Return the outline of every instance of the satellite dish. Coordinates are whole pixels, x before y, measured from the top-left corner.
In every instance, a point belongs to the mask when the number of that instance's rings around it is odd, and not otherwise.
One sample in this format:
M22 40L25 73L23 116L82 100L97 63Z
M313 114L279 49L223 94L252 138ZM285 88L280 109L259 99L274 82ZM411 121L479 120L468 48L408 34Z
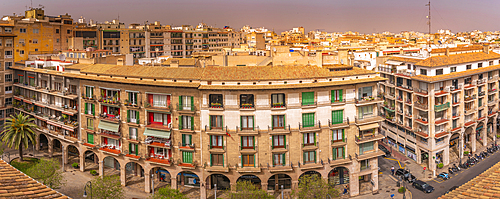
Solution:
M60 53L59 58L61 61L65 61L66 57L66 55L65 54L61 54Z

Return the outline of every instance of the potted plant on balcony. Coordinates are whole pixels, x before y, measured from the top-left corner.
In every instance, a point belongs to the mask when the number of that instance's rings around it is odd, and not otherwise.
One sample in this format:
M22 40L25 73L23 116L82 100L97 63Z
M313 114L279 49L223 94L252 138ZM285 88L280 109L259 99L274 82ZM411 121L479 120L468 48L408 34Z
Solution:
M90 170L90 174L93 176L97 176L98 174L96 170Z
M222 107L221 103L211 103L211 108L222 108Z
M283 108L283 103L273 103L273 107L276 108Z
M129 100L127 99L124 100L124 105L127 106L129 105Z
M242 108L251 108L254 106L252 104L248 103L244 103L243 105L242 103Z
M72 167L76 169L79 168L79 164L75 162L75 163L72 164Z

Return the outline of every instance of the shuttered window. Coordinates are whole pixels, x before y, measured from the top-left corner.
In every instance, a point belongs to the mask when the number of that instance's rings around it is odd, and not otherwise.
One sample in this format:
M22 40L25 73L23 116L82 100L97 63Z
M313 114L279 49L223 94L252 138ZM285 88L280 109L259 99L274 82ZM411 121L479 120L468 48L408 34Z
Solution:
M342 159L346 158L345 157L345 148L343 147L339 147L337 148L333 148L333 160Z
M331 101L332 103L337 102L342 102L343 100L343 90L332 90L331 93Z
M303 127L313 127L315 123L314 117L315 113L303 113L302 116L302 121Z
M343 118L344 120L343 114L344 110L335 110L333 111L332 112L332 124L338 124L343 123Z
M191 163L189 164L193 163L193 153L188 151L183 151L182 154L182 159L183 163Z
M314 92L303 92L302 95L302 105L313 105L314 103Z

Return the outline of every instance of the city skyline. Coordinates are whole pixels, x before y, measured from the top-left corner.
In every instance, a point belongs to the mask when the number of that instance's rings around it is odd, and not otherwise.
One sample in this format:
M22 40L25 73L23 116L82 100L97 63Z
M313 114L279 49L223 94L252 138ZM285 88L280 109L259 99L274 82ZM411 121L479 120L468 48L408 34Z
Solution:
M54 0L56 1L33 1L33 7L43 5L47 15L59 15L69 13L75 20L82 16L88 20L92 19L98 22L110 21L119 17L121 22L127 24L159 21L164 25L178 26L188 24L194 26L201 22L217 27L229 26L238 29L245 25L253 27L263 27L280 32L288 30L294 27L303 26L307 32L314 30L318 30L330 32L342 32L351 31L363 33L370 33L410 31L428 32L427 19L428 9L426 0L405 2L385 0L377 1L360 0L356 1L310 1L304 2L292 0L285 4L281 2L269 2L260 0L248 2L220 0L207 2L199 0L191 0L180 2L165 2L157 0L133 1L128 0L120 1L101 1L91 0L83 2ZM442 29L449 29L453 32L459 32L476 30L489 31L496 31L494 21L500 20L500 16L494 15L495 9L500 3L493 0L474 2L462 0L446 0L438 2L431 2L432 32ZM0 2L0 12L2 16L15 14L24 15L25 8L30 6L31 1L22 1L18 2ZM186 10L192 10L187 15ZM93 7L99 5L97 9Z

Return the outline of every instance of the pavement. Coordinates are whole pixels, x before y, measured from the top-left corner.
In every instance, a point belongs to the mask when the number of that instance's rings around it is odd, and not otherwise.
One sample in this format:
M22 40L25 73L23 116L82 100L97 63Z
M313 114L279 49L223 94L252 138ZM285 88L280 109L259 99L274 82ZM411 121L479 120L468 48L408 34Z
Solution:
M379 190L378 194L368 194L352 197L350 198L357 199L403 199L403 194L399 193L398 191L399 187L395 186L397 185L397 180L391 175L390 174L390 166L389 169L383 171L379 173ZM409 190L405 193L406 199L412 199L412 194ZM407 187L408 185L409 184L404 185Z

